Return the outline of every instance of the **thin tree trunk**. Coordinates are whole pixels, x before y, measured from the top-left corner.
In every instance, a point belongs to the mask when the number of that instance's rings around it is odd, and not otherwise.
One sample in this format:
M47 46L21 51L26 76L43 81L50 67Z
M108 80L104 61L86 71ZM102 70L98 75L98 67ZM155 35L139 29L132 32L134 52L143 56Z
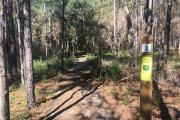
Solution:
M62 13L62 32L61 36L62 40L61 45L61 69L63 73L64 71L64 49L65 35L65 15L64 17L65 11L65 0L63 0Z
M139 49L138 44L139 38L138 40L139 32L139 0L136 0L136 33L137 31L135 38L135 42L136 50L135 48L136 53L135 58L135 64L137 67L138 63L138 49L139 51L138 47Z
M9 102L9 94L8 85L6 69L5 50L5 32L6 26L5 22L6 24L5 14L6 10L5 6L6 2L5 0L1 0L0 3L0 120L8 120L10 119Z
M145 32L148 34L152 34L152 21L153 7L153 0L145 0L149 2L146 2L146 8L149 8L144 10L147 10L144 12L146 12L145 16L146 14L145 19Z
M168 0L168 4L166 16L166 24L165 22L166 26L165 24L164 37L164 55L163 55L165 62L166 65L167 63L167 61L169 53L169 43L170 39L171 25L171 18L172 4L172 0Z
M48 20L46 9L46 4L44 4L44 10L45 24L45 51L46 61L47 63L48 57L48 43L47 40L48 42L47 37L47 28L48 30L47 26L48 28L47 24Z
M113 30L114 28L113 32L114 42L113 41L115 53L117 56L117 42L116 29L116 0L114 0L113 9L114 9L113 12Z
M31 23L31 19L30 0L24 0L24 10L23 8L24 12L24 38L25 54L25 68L26 82L27 98L27 104L29 109L31 109L35 107L35 94L34 89L33 72L33 68L32 51L32 40Z
M23 44L24 36L24 30L23 15L23 4L22 0L16 0L18 1L14 1L16 2L15 5L17 17L16 16L17 30L18 48L19 56L20 67L21 83L24 87L25 86L24 69L25 65L24 64L24 42Z

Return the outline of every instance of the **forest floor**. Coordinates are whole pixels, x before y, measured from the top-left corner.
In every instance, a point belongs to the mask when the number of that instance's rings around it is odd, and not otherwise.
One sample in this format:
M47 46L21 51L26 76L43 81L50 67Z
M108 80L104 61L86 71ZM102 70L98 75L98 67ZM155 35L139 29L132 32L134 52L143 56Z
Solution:
M41 120L139 120L140 118L140 84L138 80L130 81L125 81L118 83L111 82L107 82L102 80L95 80L91 78L91 72L88 66L90 64L86 59L86 57L80 57L77 61L72 69L70 69L67 73L63 75L59 75L45 82L41 82L36 85L36 93L38 106L29 113L31 117L26 119ZM155 87L158 93L158 99L154 100L153 113L153 120L160 120L162 119L167 120L171 119L174 120L180 120L180 88L170 85L165 82L161 82L157 84L156 83ZM11 100L11 104L17 104L12 109L16 112L25 112L25 109L18 107L22 98L18 94L21 90L11 92L11 96L12 95L17 97Z

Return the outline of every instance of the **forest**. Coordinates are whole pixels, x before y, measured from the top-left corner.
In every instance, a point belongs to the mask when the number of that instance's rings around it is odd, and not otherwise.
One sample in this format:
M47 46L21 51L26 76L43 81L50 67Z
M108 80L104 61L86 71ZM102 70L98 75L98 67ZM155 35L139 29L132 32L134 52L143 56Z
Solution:
M0 120L141 120L180 120L180 0L0 0Z

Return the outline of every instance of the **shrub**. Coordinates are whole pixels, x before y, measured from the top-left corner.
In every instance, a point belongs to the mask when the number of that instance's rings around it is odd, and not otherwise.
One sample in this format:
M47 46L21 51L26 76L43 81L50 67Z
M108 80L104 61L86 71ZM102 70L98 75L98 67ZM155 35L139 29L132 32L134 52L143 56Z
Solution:
M11 117L15 120L27 120L31 118L32 116L28 113L23 113L16 116Z
M34 74L35 78L40 79L46 78L47 77L46 74L48 68L47 65L46 61L45 61L41 59L34 61Z
M73 56L65 59L65 64L64 62L65 66L64 64L65 70L67 70L72 67L73 67L74 63L76 62L76 58Z
M122 77L121 73L120 66L119 62L115 61L113 62L112 63L110 67L109 65L108 72L110 77L114 80L118 80Z
M50 58L46 61L42 59L36 60L34 60L34 73L35 79L41 80L42 79L47 79L55 76L55 74L56 76L61 67L61 63L57 56L53 56L55 57ZM76 58L75 57L71 57L69 58L65 58L64 61L64 66L65 70L66 70L72 67L76 60Z
M124 94L122 101L124 105L128 105L130 102L130 97L132 94L133 90L129 87L127 87L125 92L125 96Z

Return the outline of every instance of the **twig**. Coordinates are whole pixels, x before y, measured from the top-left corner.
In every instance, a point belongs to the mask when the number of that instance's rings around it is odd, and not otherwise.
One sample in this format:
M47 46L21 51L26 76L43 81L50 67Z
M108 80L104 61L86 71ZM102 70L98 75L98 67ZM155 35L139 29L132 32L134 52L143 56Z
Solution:
M121 82L133 77L139 74L137 73L132 75L131 75L120 80L119 82Z

